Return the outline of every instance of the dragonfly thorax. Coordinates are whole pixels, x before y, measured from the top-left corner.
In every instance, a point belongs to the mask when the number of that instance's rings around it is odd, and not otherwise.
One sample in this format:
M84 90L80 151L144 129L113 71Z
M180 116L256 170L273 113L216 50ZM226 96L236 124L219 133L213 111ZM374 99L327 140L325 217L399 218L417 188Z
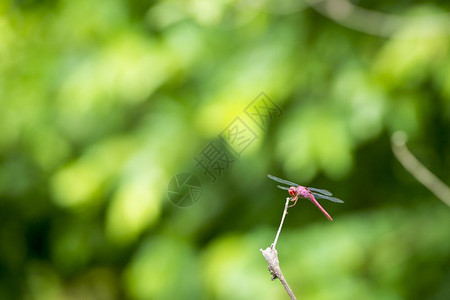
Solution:
M289 193L292 197L293 196L301 197L309 199L311 197L310 193L308 189L302 186L297 186L299 187L290 187L289 189Z

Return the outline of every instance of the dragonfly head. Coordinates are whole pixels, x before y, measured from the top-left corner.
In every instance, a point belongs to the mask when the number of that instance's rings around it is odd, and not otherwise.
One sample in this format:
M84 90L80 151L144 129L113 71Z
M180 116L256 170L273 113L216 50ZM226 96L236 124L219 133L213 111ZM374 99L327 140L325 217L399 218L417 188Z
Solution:
M297 194L297 189L294 187L290 187L288 191L291 196L296 196Z

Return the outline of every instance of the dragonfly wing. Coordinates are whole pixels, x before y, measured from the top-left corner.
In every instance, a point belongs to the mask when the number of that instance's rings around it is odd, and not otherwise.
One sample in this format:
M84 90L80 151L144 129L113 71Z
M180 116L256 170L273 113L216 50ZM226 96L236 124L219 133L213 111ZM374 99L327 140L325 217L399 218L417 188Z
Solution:
M290 187L285 186L277 185L278 188L285 190L289 190Z
M269 174L266 175L271 179L280 183L282 183L290 186L294 186L296 187L300 185L293 182L285 180Z
M307 188L311 191L320 193L328 196L332 196L332 193L329 191L325 189L321 189L310 187Z
M315 198L320 199L325 199L333 202L340 203L344 203L344 201L338 198L328 196L320 194L313 192L311 192Z

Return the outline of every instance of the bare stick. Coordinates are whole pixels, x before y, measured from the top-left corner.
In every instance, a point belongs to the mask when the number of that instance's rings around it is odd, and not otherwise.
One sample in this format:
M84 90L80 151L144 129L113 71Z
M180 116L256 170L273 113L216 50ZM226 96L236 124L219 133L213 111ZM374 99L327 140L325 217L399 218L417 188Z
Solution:
M281 221L280 225L278 230L274 241L272 245L273 248L277 247L276 246L277 241L283 225L285 217L286 216L289 205L289 201L292 200L288 197L287 197L285 206Z
M286 200L286 202L282 217L281 222L274 241L271 246L266 248L265 250L261 249L260 250L268 263L268 268L272 276L272 280L278 278L283 285L291 300L297 300L292 290L285 279L279 265L279 261L276 248L276 244L283 225L286 214L289 206L289 201L292 199L288 197Z
M406 169L421 183L437 196L441 200L450 207L450 188L446 185L438 178L417 160L415 156L410 152L406 146L407 137L404 132L395 132L392 136L391 143L392 141L392 148L394 153L397 158Z

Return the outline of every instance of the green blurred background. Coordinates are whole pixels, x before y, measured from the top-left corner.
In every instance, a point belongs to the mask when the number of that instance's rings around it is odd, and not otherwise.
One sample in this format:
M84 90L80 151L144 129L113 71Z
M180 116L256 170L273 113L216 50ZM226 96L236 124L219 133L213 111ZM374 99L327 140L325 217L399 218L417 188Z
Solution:
M258 249L268 247L274 238L287 194L266 177L267 172L309 186L328 188L346 204L320 201L335 220L330 223L309 201L302 201L290 210L277 246L284 274L299 299L450 299L450 209L410 175L392 154L390 136L399 129L409 134L408 148L435 174L449 184L450 176L450 4L443 0L419 4L414 1L353 1L271 0L69 1L5 0L0 6L0 299L288 299L280 281L270 281L267 264ZM258 136L239 156L227 151L234 162L213 181L195 162L210 142L221 144L219 136L239 116ZM193 173L201 183L201 198L192 206L182 208L172 204L167 197L168 184L176 173ZM283 112L262 129L244 113L247 106L263 91Z

